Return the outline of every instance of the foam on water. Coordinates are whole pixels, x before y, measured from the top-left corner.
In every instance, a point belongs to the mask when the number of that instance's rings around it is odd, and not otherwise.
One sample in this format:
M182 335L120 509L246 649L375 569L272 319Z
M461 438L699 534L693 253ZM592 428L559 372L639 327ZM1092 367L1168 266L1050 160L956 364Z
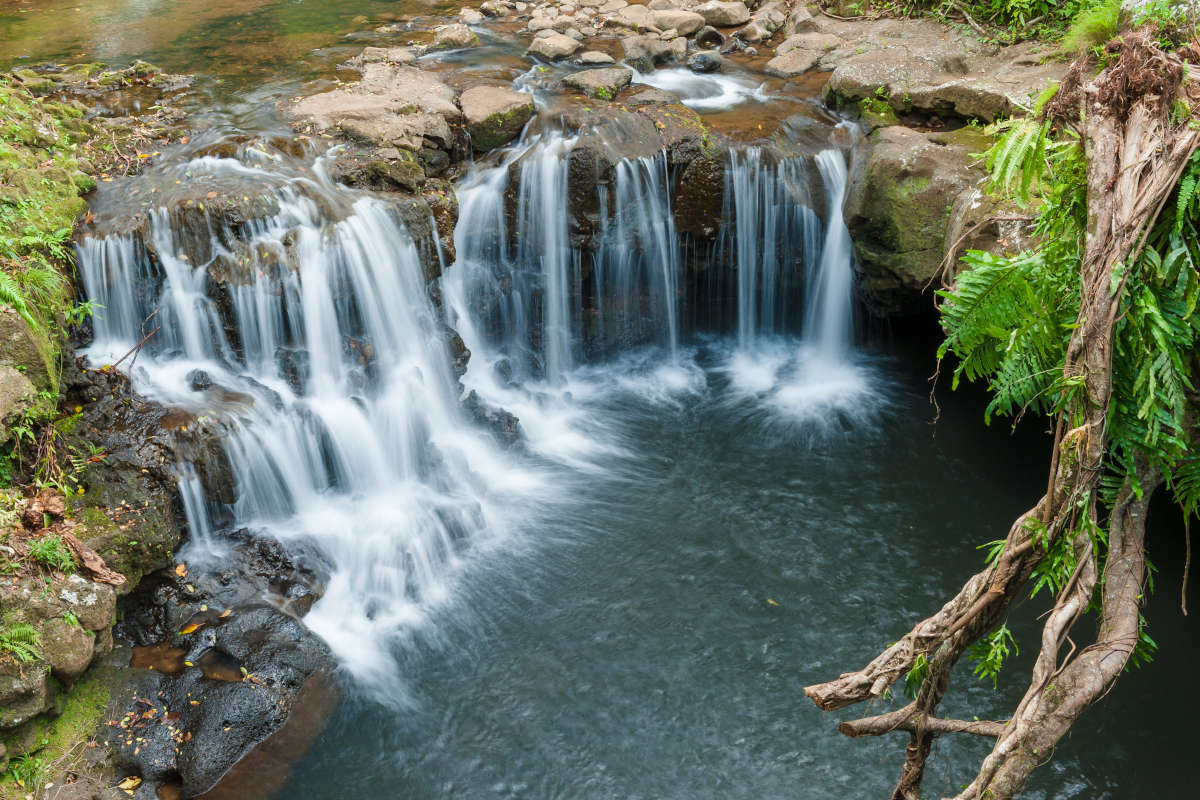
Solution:
M634 71L633 82L647 85L679 95L683 104L698 111L720 111L729 110L747 102L766 103L772 98L765 90L765 84L752 82L744 78L715 72L700 74L679 66L653 70L647 73Z

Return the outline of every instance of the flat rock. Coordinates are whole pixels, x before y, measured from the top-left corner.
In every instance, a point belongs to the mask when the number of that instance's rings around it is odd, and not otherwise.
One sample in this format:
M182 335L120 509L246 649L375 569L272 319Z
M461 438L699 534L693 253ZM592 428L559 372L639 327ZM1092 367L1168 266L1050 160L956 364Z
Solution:
M620 90L630 85L632 78L632 71L625 68L615 67L609 68L584 70L569 75L563 79L562 83L566 86L577 89L590 97L609 100L613 99Z
M727 27L744 24L750 20L750 12L743 2L725 2L721 0L710 0L692 9L696 13L701 15L707 24L720 27Z
M1050 80L1061 79L1066 64L1045 61L1045 46L1032 41L1004 48L983 44L976 39L928 19L910 20L885 19L865 24L836 22L821 25L822 33L835 35L843 41L841 49L825 58L834 67L827 90L850 100L886 96L896 110L919 110L942 115L950 114L989 122L1012 113L1042 90Z
M402 47L385 48L381 47L366 47L360 54L349 60L348 65L356 69L361 69L364 64L384 62L399 65L405 65L415 63L416 55L410 48Z
M793 77L805 73L817 65L821 57L820 52L804 49L793 49L781 55L777 55L768 61L765 68L769 74L780 77Z
M587 66L593 66L610 65L615 63L615 59L609 54L599 51L590 50L581 53L577 60L579 64Z
M571 56L582 46L580 42L573 38L560 33L551 32L547 35L536 36L526 51L528 55L533 55L549 60L560 60Z
M464 91L459 100L474 149L480 151L487 150L504 145L516 138L534 113L534 103L531 95L500 86L477 86Z

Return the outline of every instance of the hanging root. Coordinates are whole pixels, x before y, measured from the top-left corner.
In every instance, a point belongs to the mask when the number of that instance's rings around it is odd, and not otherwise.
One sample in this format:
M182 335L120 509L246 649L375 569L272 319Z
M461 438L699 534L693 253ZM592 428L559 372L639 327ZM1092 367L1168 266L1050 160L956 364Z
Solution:
M955 597L861 669L804 689L819 709L832 710L880 697L924 657L928 666L914 702L897 711L841 723L838 730L851 737L907 732L905 762L892 800L916 800L933 739L944 733L972 733L997 739L975 778L955 800L1001 800L1013 797L1078 717L1107 691L1124 668L1139 638L1140 602L1145 575L1144 542L1146 507L1162 476L1147 464L1137 465L1135 482L1127 479L1109 515L1108 553L1102 564L1087 531L1099 524L1097 492L1106 454L1114 333L1125 285L1121 265L1137 258L1146 236L1200 141L1198 130L1172 119L1176 98L1196 99L1181 57L1160 50L1149 30L1127 33L1108 45L1108 67L1096 76L1093 62L1077 62L1044 112L1057 121L1079 127L1088 148L1087 197L1089 225L1080 264L1081 308L1066 351L1064 374L1083 385L1059 413L1046 494L1011 526L999 558L969 579ZM1038 562L1066 536L1077 566L1057 595L1043 627L1039 653L1027 692L1008 722L940 719L935 715L954 666L970 645L995 626L1025 586ZM1099 633L1094 643L1078 652L1069 635L1099 588L1102 603Z

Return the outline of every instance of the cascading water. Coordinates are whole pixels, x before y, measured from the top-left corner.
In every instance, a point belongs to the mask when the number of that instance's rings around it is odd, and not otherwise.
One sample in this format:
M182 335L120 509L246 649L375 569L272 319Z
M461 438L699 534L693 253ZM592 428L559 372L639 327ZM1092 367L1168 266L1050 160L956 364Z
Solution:
M143 330L155 327L131 374L139 391L166 403L220 419L225 431L223 448L234 478L236 502L226 510L234 527L253 527L270 535L316 546L330 569L324 595L305 620L355 674L382 686L396 669L388 642L443 600L469 549L506 530L493 493L503 488L508 509L521 490L522 473L500 459L487 437L463 421L438 312L430 302L418 250L394 211L380 200L358 196L323 179L319 168L303 178L284 181L270 196L278 210L235 231L210 214L204 216L211 237L196 249L212 251L203 261L180 238L172 214L161 208L148 217L148 249L132 234L85 240L78 253L87 295L100 305L89 355L93 362L110 363L143 339ZM195 546L209 544L206 504L194 471L185 465L180 469L181 487ZM231 271L226 318L215 303L214 273ZM242 171L242 164L211 161L188 166L192 173ZM236 330L236 344L225 335L227 327Z

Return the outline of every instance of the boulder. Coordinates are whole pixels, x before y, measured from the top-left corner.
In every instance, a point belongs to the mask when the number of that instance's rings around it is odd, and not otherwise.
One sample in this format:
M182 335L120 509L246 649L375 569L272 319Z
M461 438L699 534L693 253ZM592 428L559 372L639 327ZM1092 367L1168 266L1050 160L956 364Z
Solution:
M523 127L534 114L534 103L531 95L500 86L477 86L463 92L459 100L471 139L472 147L477 151L483 151L504 145L518 137Z
M745 24L750 18L750 12L743 2L726 2L722 0L710 0L692 9L696 13L701 15L707 24L719 27L727 27Z
M688 60L687 65L693 72L702 73L709 73L719 71L722 67L724 62L723 58L719 52L715 50L707 50L696 53Z
M477 44L478 38L466 25L458 23L436 27L433 45L433 49L454 49L467 47Z
M49 619L41 626L41 648L43 657L51 669L55 677L61 680L71 680L79 676L89 665L93 656L95 640L95 634L63 618Z
M625 61L640 72L647 72L653 69L656 65L676 60L679 53L679 47L671 42L664 41L659 36L651 34L640 35L621 38L621 42L625 55ZM679 37L679 41L683 41L683 52L686 53L686 41Z
M563 85L579 90L590 97L608 100L612 100L620 90L630 85L632 78L632 73L629 69L618 67L613 68L591 69L572 73L562 80Z
M552 61L564 59L575 53L581 46L580 42L573 38L560 33L543 31L543 35L535 36L526 54L536 56Z
M653 28L657 30L664 29L657 25L654 19L654 13L644 5L638 4L632 4L621 8L617 11L614 21L637 30L643 30Z
M461 22L467 25L477 25L482 23L484 19L484 15L479 11L468 8L462 8L459 13L459 18Z
M762 6L754 12L749 23L735 34L744 41L754 43L766 41L783 26L786 20L786 8L783 3L774 2Z
M697 13L678 9L654 10L651 15L652 23L661 30L674 29L678 35L687 36L700 30L706 23L705 18Z
M805 4L797 3L795 7L789 12L783 26L784 33L789 36L795 33L815 32L819 27Z
M846 221L855 243L859 290L874 314L885 316L921 309L921 293L940 268L956 199L965 191L973 190L983 176L972 154L980 150L978 135L969 131L926 134L901 126L889 126L870 134L867 157L857 159L851 176L846 205Z

